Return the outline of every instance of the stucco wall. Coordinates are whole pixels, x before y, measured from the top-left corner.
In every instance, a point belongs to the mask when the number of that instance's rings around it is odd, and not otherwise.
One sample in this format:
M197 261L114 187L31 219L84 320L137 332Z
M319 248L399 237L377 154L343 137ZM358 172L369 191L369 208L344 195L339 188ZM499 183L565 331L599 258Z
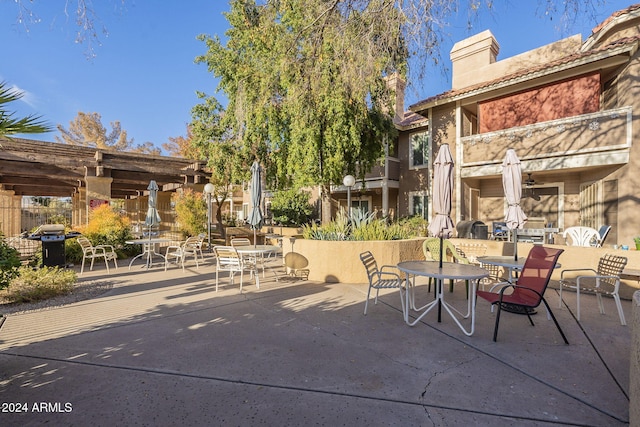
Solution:
M632 316L628 323L631 333L630 375L629 394L629 399L630 403L629 410L629 426L640 426L640 292L633 293L632 308Z
M593 74L560 82L519 93L479 103L480 133L491 132L509 128L537 123L599 111L600 105L600 74Z
M386 264L395 265L401 261L423 259L422 244L424 238L393 241L349 241L345 242L296 239L294 250L309 259L310 280L323 282L356 283L367 283L367 278L359 258L359 254L368 250L375 256L379 266ZM581 268L596 268L599 258L609 252L629 258L628 267L634 269L640 269L640 251L632 250L625 251L608 248L590 248L555 245L548 246L561 248L565 250L558 260L562 267L555 270L551 280L559 280L562 269ZM513 243L488 240L455 239L451 242L484 243L487 247L487 255L513 255ZM619 293L623 299L631 299L633 293L640 285L637 280L624 280ZM518 243L518 252L519 256L526 256L533 245L526 243ZM291 248L290 242L285 242L284 253L289 252Z

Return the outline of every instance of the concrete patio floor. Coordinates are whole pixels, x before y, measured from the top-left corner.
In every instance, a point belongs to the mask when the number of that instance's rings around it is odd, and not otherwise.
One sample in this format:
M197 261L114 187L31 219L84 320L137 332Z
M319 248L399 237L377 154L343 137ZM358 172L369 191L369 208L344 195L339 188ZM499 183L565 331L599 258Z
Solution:
M565 345L552 321L547 321L543 308L534 317L535 327L530 326L526 316L503 313L497 344L492 341L494 316L485 300L479 300L475 335L467 338L446 315L439 324L434 313L412 328L403 323L398 292L382 292L377 306L370 303L367 317L363 313L367 284L350 285L275 279L269 270L257 290L253 281L246 281L242 294L223 274L220 291L215 293L215 266L210 258L199 268L146 269L120 261L120 268L106 276L103 264L84 274L81 280L113 280L114 288L98 298L48 310L10 315L0 329L0 426L35 425L216 425L235 426L258 425L385 425L436 426L447 425L534 426L557 425L604 426L627 425L629 416L630 328L620 325L613 300L605 299L606 315L598 314L595 297L582 295L582 322L575 321L575 293L565 293L568 306L558 310L558 291L549 288L546 295L571 345ZM464 283L446 297L462 307L465 303ZM423 285L417 291L421 302L431 298ZM623 301L626 317L631 318L631 301Z

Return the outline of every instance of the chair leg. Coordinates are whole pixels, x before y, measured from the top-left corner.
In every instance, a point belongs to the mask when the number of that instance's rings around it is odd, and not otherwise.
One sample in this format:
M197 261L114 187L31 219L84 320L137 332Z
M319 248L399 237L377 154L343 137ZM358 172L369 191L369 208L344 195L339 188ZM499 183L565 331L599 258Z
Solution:
M85 262L86 258L83 256L82 262L80 275L84 274L83 273Z
M497 340L497 338L499 323L501 312L501 306L500 302L499 302L495 304L497 307L496 319L494 329L493 341L496 342Z
M218 292L218 272L219 272L217 268L216 270L216 292Z
M109 266L107 256L105 253L104 258L107 271L108 275L109 273Z
M367 313L368 304L370 296L371 286L369 286L366 300L365 302L364 315L368 314Z
M625 318L620 299L619 295L616 293L614 293L613 296L614 299L617 307L620 319L621 325L625 326L626 322Z
M563 299L562 298L563 285L562 282L559 282L559 299L558 308L562 308Z
M548 313L551 317L555 324L563 339L565 343L565 344L569 345L569 343L564 333L556 319L555 316L551 310L550 307L545 298L542 298L543 303L544 303Z
M600 293L597 293L596 296L600 314L604 315L605 314L605 310L603 301L602 296Z

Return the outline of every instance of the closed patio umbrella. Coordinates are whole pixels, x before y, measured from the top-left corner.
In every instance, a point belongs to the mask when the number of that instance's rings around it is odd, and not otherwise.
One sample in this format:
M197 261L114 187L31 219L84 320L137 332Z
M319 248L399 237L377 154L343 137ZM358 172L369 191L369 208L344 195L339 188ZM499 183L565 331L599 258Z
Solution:
M442 144L434 162L433 193L433 209L435 214L431 222L428 227L429 232L435 237L440 237L440 267L442 267L443 257L442 253L443 239L451 236L454 226L450 216L452 205L453 179L453 159L448 144Z
M157 195L159 188L155 180L151 180L147 189L149 190L148 207L147 213L145 219L145 224L149 229L149 235L151 235L151 228L160 224L161 220L160 216L157 210Z
M157 195L159 188L155 180L151 180L147 188L149 191L148 204L148 208L147 213L145 219L145 226L148 227L149 248L150 248L152 235L151 231L153 227L159 225L161 221L161 219L157 209ZM149 268L151 261L151 255L152 251L148 249L147 254L147 269Z
M254 247L256 244L257 229L261 227L263 216L260 208L261 198L261 168L258 162L255 160L251 167L251 195L252 209L248 217L248 222L251 226L254 232Z
M513 231L514 247L514 259L518 260L517 245L517 229L522 229L527 218L520 205L522 194L522 174L520 161L514 149L508 149L506 153L505 159L502 165L503 169L502 175L504 192L508 205L507 211L505 217L505 221L508 228Z

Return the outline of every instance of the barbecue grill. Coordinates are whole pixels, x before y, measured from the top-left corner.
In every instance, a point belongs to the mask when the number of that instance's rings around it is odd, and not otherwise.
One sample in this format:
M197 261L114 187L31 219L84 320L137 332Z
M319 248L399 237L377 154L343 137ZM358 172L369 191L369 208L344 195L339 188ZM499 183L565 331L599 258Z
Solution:
M81 234L77 232L71 232L65 235L65 228L63 224L46 224L38 227L38 229L28 236L27 239L34 240L40 240L42 244L42 265L52 267L66 267L65 248L65 240L76 237Z

